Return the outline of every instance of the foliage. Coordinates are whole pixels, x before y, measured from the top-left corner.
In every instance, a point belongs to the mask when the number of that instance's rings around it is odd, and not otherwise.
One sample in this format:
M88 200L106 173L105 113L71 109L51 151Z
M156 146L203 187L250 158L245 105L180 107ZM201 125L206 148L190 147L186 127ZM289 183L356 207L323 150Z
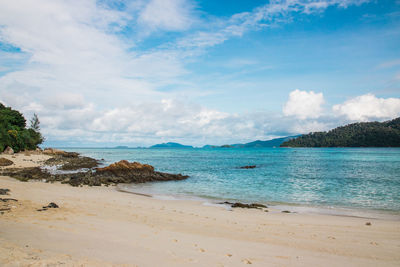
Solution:
M393 120L380 123L381 122L373 122L355 123L333 129L327 132L316 132L307 134L294 139L292 139L281 144L281 147L400 147L400 117Z
M8 146L12 147L15 152L26 150L36 149L38 145L44 141L42 136L40 132L40 123L38 118L35 113L31 121L31 126L28 130L26 127L26 121L23 115L18 111L14 110L9 107L5 107L1 102L0 104L0 152L4 150Z

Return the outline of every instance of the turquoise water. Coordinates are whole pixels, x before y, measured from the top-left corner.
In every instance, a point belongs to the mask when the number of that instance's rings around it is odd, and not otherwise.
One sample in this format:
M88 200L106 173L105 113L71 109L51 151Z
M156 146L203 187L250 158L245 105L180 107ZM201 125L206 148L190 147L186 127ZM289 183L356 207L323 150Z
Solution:
M373 210L382 210L400 212L400 149L396 148L305 148L219 149L68 149L99 159L104 159L106 164L124 159L153 165L158 171L190 175L189 179L181 181L161 182L128 186L132 191L153 194L236 200L246 202L283 203L309 206L351 208ZM239 169L245 165L257 165L256 169Z

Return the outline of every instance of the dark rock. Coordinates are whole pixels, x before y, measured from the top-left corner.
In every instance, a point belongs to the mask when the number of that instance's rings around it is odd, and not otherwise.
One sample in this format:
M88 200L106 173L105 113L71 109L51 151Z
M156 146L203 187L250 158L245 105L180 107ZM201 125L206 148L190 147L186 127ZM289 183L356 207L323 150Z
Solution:
M33 167L29 168L25 168L21 169L19 168L11 169L7 169L1 172L1 175L8 176L15 178L21 181L27 181L31 179L41 180L42 179L49 179L51 178L51 174L44 170L38 167Z
M43 209L50 208L59 208L59 207L56 203L52 202L50 203L46 206L43 207Z
M48 159L44 164L52 166L57 165L61 165L60 170L70 170L89 169L94 168L98 166L99 162L95 159L88 157L79 157L81 156L75 157L68 157L60 155L58 155ZM73 152L69 152L67 153L71 153Z
M62 150L51 148L45 148L47 149L43 150L43 154L51 155L56 156L60 156L70 158L75 158L79 157L79 153L75 152L67 152Z
M50 203L46 206L43 206L42 209L37 209L37 211L45 211L51 208L59 208L59 207L56 203L52 202Z
M237 202L234 203L226 201L218 204L225 204L229 205L233 208L247 208L251 209L251 208L255 209L259 209L268 208L266 205L255 203L248 204Z
M284 210L280 212L284 213L291 213L291 212L287 210Z
M52 174L45 170L38 167L19 169L16 168L0 171L1 175L9 176L17 179L21 181L27 181L31 179L42 180L49 182L59 181L62 183L67 183L73 186L87 185L92 186L97 186L122 183L141 183L153 181L159 181L182 180L188 178L188 176L177 174L171 174L154 171L154 167L153 166L136 162L131 163L127 161L121 161L102 168L98 168L94 171L90 169L84 172L59 174ZM72 158L73 160L82 159L85 161L89 159L97 165L97 161L96 160L84 157ZM51 161L50 163L57 165L58 155L55 160ZM65 158L60 160L65 162ZM83 164L78 167L82 168ZM77 163L75 167L79 165Z
M368 226L371 226L371 222L366 222L367 227Z
M0 195L9 195L7 194L11 191L8 189L0 189Z
M241 166L240 169L251 169L256 168L256 165L249 165L245 166Z
M94 177L96 177L100 180L102 184L116 183L140 183L154 181L184 180L189 177L184 175L178 174L171 174L159 172L154 171L154 167L147 164L143 164L136 162L131 163L125 160L123 160L102 168L97 168L95 174L94 172Z
M6 166L10 166L10 165L14 164L14 162L5 158L0 158L0 167Z
M0 201L3 202L15 201L15 202L19 201L17 199L9 198L0 198Z

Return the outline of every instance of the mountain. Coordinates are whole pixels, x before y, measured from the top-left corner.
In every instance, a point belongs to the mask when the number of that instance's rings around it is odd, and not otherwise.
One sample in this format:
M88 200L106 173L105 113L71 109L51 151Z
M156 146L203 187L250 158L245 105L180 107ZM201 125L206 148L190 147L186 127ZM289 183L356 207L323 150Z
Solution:
M295 139L289 140L281 144L281 147L400 147L400 117L393 120L382 122L367 122L355 123L344 126L338 127L327 132L316 132L301 136Z
M183 145L178 143L170 142L167 143L157 144L150 147L151 148L194 148L191 146Z
M271 140L263 141L259 140L241 145L240 147L249 148L270 147L278 147L284 142L295 138L299 136L287 136L289 137L277 138Z
M205 148L253 148L272 147L278 147L284 142L294 138L298 137L299 135L295 136L291 136L279 138L277 138L265 141L258 140L251 142L243 144L235 144L218 146L206 145L202 147Z

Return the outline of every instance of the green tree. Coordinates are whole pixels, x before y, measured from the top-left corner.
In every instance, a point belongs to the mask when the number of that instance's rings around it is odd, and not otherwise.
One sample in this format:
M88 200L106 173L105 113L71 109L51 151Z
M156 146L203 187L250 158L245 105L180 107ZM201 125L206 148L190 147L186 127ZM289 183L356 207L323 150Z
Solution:
M24 117L20 112L7 107L0 103L0 151L2 151L8 146L12 147L14 151L18 152L19 151L29 149L35 149L40 144L45 141L40 132L40 122L36 113L31 120L31 126L28 130L26 127L26 121Z
M36 113L34 113L33 116L30 121L30 128L37 132L41 131L40 130L40 122Z

